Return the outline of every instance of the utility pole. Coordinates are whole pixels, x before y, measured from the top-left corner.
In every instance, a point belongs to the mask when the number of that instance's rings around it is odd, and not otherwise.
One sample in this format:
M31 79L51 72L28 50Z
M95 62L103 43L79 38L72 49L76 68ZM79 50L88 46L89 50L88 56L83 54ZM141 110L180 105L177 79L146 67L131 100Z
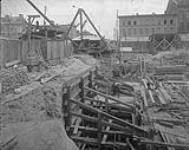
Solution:
M1 20L1 1L3 0L0 0L0 36L1 34L1 23L2 25Z

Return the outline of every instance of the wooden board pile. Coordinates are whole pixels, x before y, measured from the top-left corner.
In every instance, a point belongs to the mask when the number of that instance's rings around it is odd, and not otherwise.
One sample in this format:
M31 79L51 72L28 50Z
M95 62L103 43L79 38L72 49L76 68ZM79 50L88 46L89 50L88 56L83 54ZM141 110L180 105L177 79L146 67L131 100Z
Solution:
M187 93L187 88L185 88L181 89L181 88L175 85L162 82L155 80L157 81L152 80L152 79L148 77L142 80L144 86L141 89L141 94L143 98L144 102L144 106L146 107L153 106L160 106L164 105L167 106L167 105L172 103L177 104L185 104L187 99L189 99L185 93Z
M171 74L183 74L188 71L188 67L184 65L178 65L176 66L166 66L156 67L155 72L156 75L160 75Z
M26 85L29 81L27 74L27 73L21 70L5 70L7 71L2 71L0 74L1 91L1 93L6 95L12 93L14 93L16 88L19 88L21 86Z
M143 85L141 89L141 94L143 98L143 102L145 110L144 120L148 120L146 124L151 124L153 129L155 130L158 136L162 141L166 143L173 144L171 147L167 147L168 150L183 150L188 149L189 145L189 134L188 130L189 124L189 102L187 97L185 93L187 93L188 88L182 88L186 91L184 93L181 87L177 85L166 83L168 82L163 82L152 80L151 78L147 77L143 80Z

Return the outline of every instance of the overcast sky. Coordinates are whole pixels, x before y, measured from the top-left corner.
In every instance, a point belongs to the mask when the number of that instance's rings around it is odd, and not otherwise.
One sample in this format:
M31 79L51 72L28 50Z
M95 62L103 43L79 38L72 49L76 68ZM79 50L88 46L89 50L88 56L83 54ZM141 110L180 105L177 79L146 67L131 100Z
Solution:
M119 14L124 14L129 15L138 13L141 14L151 14L152 12L159 13L163 13L166 8L168 1L169 0L31 0L33 3L37 5L39 9L44 10L44 6L46 5L47 7L47 14L49 18L59 24L67 24L71 22L77 10L78 9L71 7L74 5L85 9L85 10L98 29L100 30L101 34L106 36L106 38L113 38L113 28L115 28L116 24L116 10L119 9ZM7 14L12 15L17 15L22 13L26 15L31 14L36 14L36 11L28 4L27 4L26 0L2 0L2 11L3 15ZM89 28L87 25L87 29L90 30Z

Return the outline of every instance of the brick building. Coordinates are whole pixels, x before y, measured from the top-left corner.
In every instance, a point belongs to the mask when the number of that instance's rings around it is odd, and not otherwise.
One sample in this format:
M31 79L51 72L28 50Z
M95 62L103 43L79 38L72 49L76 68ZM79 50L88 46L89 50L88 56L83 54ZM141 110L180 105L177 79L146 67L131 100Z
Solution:
M154 34L162 34L177 33L177 16L174 14L154 14L144 15L140 15L136 14L138 15L119 16L119 32L120 40L123 41L127 41L131 40L136 41L140 41L144 40L145 41L149 39L149 35L150 36Z
M124 47L132 47L134 51L135 50L144 51L148 51L148 52L160 50L167 50L173 48L185 48L186 43L188 43L189 39L189 0L169 0L167 7L167 8L164 14L158 14L152 13L154 14L140 15L139 14L133 15L122 15L118 16L119 22L119 37L121 42L121 46Z
M169 2L167 8L165 12L167 14L176 14L178 19L177 18L178 29L178 33L189 33L189 0L169 0Z

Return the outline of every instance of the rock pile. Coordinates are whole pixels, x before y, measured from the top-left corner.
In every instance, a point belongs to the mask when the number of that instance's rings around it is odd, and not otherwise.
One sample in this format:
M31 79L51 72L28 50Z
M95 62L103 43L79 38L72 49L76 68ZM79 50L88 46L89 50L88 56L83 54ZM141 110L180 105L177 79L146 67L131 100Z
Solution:
M29 81L27 74L27 73L21 70L5 70L7 71L2 71L0 75L1 91L1 93L6 94L6 95L11 93L15 93L14 92L15 89L21 87L19 86L23 86L26 85Z

